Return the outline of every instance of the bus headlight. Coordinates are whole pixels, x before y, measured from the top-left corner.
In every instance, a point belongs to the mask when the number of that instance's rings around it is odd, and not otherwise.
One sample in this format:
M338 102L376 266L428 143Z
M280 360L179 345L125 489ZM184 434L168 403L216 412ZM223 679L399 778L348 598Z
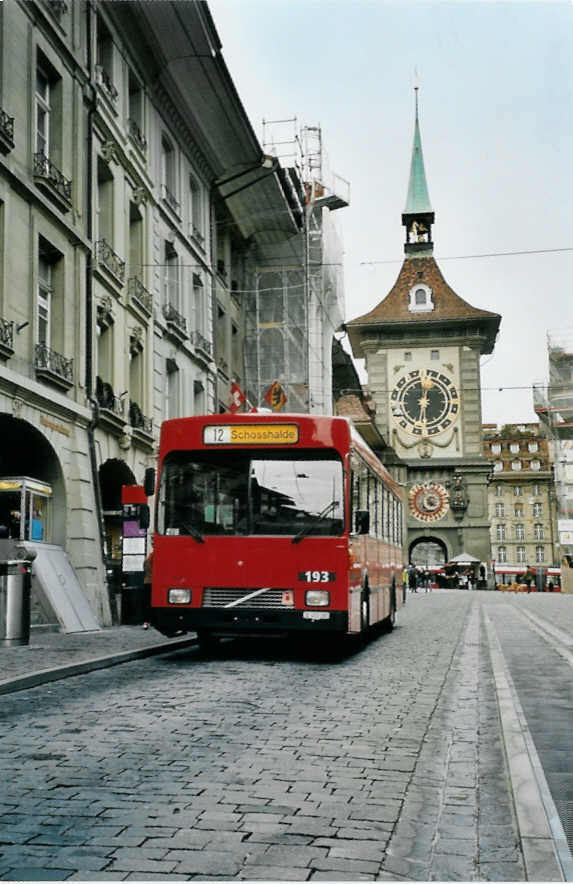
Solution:
M173 604L189 604L191 601L191 588L168 588L168 603Z
M330 593L325 590L308 590L305 595L305 604L308 606L328 606L330 603Z

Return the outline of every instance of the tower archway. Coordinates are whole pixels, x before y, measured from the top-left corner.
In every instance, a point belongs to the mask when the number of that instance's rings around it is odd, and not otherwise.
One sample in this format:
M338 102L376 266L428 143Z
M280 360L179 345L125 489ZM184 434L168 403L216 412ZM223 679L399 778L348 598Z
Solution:
M448 560L448 553L446 543L438 537L418 537L410 544L409 551L409 562L417 566L424 567L444 565Z

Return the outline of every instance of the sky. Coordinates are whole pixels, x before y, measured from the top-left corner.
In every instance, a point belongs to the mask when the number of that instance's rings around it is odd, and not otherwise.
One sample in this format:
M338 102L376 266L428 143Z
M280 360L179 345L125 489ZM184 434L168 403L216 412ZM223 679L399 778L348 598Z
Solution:
M573 0L217 0L208 4L223 45L222 53L255 132L263 142L262 121L296 118L299 126L319 125L330 168L350 182L350 205L336 212L336 223L344 244L345 318L349 320L368 312L389 293L403 262L404 229L400 219L406 200L414 127L414 84L419 86L419 113L426 177L435 220L433 228L434 255L449 286L473 306L501 314L502 320L494 354L482 357L482 421L497 424L535 421L531 384L547 380L547 333L573 334ZM367 379L359 360L360 377Z

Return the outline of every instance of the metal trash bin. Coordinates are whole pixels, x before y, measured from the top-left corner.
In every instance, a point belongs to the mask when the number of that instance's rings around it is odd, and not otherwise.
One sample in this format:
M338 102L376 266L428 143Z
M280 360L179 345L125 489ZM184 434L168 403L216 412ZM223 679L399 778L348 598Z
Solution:
M16 646L29 644L30 634L31 576L31 570L32 564L30 560L8 560L0 563L0 647Z

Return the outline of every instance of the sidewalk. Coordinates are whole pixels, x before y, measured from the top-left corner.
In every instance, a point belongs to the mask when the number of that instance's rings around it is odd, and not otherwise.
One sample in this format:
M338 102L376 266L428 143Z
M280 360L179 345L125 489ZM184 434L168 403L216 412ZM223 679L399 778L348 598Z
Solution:
M193 632L181 637L167 639L151 627L146 630L141 626L117 626L91 632L73 633L50 632L32 629L28 645L0 648L0 695L89 671L110 666L170 650L186 647L195 643L196 637Z

